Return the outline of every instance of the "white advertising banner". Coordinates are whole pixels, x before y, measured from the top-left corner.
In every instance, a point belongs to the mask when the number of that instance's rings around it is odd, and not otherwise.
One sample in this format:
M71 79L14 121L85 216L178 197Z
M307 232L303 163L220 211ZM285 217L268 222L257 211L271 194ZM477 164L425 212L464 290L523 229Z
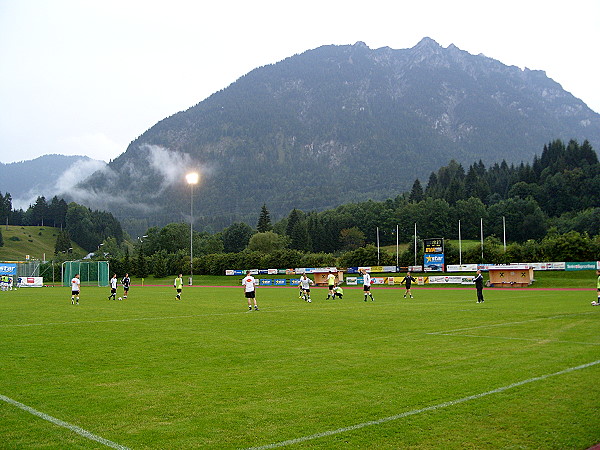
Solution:
M429 284L463 284L463 278L468 278L470 277L454 276L429 276Z
M477 264L464 264L462 265L448 265L446 266L447 272L473 272L477 271Z
M17 283L18 287L43 287L43 277L19 277Z
M566 268L566 263L564 262L536 262L534 263L526 263L536 271L557 270L565 270Z

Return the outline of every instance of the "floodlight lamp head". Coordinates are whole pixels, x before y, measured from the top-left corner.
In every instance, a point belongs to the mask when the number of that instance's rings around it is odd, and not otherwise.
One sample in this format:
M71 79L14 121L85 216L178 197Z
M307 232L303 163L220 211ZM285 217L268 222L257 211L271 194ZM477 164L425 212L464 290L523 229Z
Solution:
M196 184L199 182L199 174L196 172L191 172L186 175L186 179L187 183L191 185Z

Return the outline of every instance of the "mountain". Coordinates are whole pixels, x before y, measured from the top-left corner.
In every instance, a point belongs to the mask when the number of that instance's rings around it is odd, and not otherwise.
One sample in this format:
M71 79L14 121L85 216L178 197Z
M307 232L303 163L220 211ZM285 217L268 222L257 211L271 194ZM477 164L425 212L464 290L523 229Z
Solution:
M275 218L288 214L291 209L320 210L348 202L370 199L381 200L407 191L418 176L423 182L429 174L453 159L465 165L481 160L487 165L504 159L510 163L530 162L551 139L589 141L596 149L600 143L600 116L541 71L523 70L481 55L472 55L452 45L445 48L426 37L413 48L396 50L387 47L374 50L362 43L340 46L323 46L255 70L195 106L164 119L135 139L121 156L111 162L106 170L95 173L80 188L97 195L97 203L142 232L145 225L162 225L169 222L189 220L190 198L193 194L195 226L219 229L241 219L254 226L263 202ZM191 191L183 176L191 168L200 171L202 182Z
M69 156L52 154L43 156L30 160L5 164L0 162L0 191L4 194L8 192L11 196L13 209L27 209L29 205L34 203L38 196L45 196L48 201L55 195L68 196L75 186L93 173L107 165L104 161L99 161L83 156Z

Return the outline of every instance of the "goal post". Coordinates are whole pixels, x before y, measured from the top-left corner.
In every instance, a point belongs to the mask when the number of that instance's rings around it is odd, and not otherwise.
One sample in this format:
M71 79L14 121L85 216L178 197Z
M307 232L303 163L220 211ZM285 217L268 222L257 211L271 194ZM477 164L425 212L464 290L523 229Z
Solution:
M109 285L109 261L67 261L62 263L61 271L62 285L65 286L70 286L71 279L78 273L80 276L80 281L81 285L105 287Z

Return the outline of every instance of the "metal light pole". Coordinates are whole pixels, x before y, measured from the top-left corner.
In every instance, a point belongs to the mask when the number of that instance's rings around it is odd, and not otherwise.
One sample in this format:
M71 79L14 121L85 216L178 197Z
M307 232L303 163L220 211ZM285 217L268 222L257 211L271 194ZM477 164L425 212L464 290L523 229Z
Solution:
M417 223L415 223L414 226L414 264L416 267L417 263Z
M506 252L506 225L505 216L503 216L503 238L504 248L504 252Z
M458 229L459 247L459 265L463 266L462 265L462 250L461 231L461 222L459 218L458 225Z
M480 235L481 243L481 261L483 265L484 260L484 246L483 227L483 220L481 217L480 222L480 230L481 237Z
M399 226L397 223L396 228L396 270L400 270L398 269L399 261Z
M186 175L186 180L190 187L190 272L189 285L191 286L193 283L193 220L193 189L194 185L198 183L199 179L199 174L196 172L191 172Z
M379 231L379 227L376 227L377 245L377 263L379 266L380 262L380 248Z

